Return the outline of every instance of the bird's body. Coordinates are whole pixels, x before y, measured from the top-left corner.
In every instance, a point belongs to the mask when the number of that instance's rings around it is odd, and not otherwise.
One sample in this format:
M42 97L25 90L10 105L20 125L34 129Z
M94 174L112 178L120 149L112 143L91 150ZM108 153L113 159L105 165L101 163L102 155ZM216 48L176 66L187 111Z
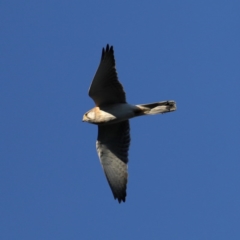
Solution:
M119 202L125 201L128 176L127 168L128 158L128 153L130 142L130 134L129 119L144 115L151 115L169 112L176 110L176 103L173 101L165 101L146 104L132 105L127 103L126 99L126 95L121 84L118 80L115 66L115 62L113 48L107 45L106 49L103 49L101 61L93 80L89 90L89 95L94 101L97 107L95 107L84 114L82 121L98 125L98 136L96 146L99 158L112 191L115 199L117 198Z
M138 109L136 106L125 103L121 103L119 104L112 104L93 108L84 115L84 121L95 124L110 124L120 122L134 117L135 113Z
M132 105L127 103L113 104L97 107L94 108L89 111L85 114L84 113L83 121L99 125L107 124L111 124L119 122L139 116L144 115L150 115L168 112L173 111L176 109L175 103L172 101L166 101L162 102L140 105ZM153 105L154 104L155 107L148 107L149 105Z

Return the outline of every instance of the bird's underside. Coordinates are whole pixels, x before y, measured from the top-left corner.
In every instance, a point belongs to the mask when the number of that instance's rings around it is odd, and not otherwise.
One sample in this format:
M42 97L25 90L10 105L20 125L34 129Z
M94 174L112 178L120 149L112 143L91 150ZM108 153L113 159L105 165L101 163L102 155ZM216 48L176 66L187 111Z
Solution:
M112 46L107 45L105 50L103 47L101 60L99 66L91 84L89 91L89 95L94 101L97 106L84 114L83 121L99 125L98 126L98 134L96 146L99 158L108 182L112 191L114 198L118 200L120 204L122 200L125 203L128 178L127 164L128 162L128 153L130 142L130 132L129 119L134 117L146 115L151 115L170 112L176 110L176 105L175 101L164 101L147 104L131 105L126 102L126 95L122 85L118 79L115 65L114 52Z

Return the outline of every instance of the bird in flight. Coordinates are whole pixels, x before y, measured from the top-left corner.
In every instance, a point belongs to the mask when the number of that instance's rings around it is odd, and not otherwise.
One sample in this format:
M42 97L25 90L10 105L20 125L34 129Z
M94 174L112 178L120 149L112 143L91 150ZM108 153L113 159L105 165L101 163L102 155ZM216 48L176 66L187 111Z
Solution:
M127 163L128 165L128 153L130 142L130 132L129 119L134 117L171 112L176 110L176 105L175 101L165 101L146 104L132 105L127 103L126 99L126 95L122 85L119 81L116 70L113 46L107 45L105 49L102 49L102 54L99 66L92 81L89 91L89 95L94 101L96 106L84 114L82 121L98 125L98 135L96 145L98 155L108 182L114 197L120 204L122 200L125 203L128 178Z

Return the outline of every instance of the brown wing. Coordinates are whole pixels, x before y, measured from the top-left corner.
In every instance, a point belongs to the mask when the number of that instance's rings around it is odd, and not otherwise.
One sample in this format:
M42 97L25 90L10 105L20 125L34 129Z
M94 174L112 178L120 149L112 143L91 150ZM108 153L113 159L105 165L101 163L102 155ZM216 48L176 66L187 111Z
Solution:
M119 203L122 201L125 202L128 176L127 168L128 158L128 151L130 143L130 133L129 120L118 123L102 126L98 126L98 137L96 145L98 154L107 179L115 199L118 199Z
M122 103L126 103L126 98L124 90L122 85L118 80L115 64L114 53L112 45L109 49L109 45L107 45L105 50L103 47L101 60L99 66L89 89L89 95L94 101L97 106L107 104Z

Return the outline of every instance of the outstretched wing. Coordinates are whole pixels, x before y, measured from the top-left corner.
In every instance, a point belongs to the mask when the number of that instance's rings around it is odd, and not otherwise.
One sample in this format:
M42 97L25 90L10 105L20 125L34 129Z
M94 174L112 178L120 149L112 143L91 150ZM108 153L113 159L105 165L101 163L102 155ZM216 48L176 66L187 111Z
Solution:
M101 60L99 66L89 89L89 95L94 101L97 106L99 106L105 104L124 103L126 102L126 98L124 90L122 85L118 80L115 64L114 53L112 45L109 49L109 45L107 45L105 50L103 47Z
M118 123L102 126L98 126L98 137L96 145L99 158L105 173L107 179L115 199L118 199L119 203L122 201L125 202L128 176L127 168L128 158L128 151L130 143L130 133L129 120Z

